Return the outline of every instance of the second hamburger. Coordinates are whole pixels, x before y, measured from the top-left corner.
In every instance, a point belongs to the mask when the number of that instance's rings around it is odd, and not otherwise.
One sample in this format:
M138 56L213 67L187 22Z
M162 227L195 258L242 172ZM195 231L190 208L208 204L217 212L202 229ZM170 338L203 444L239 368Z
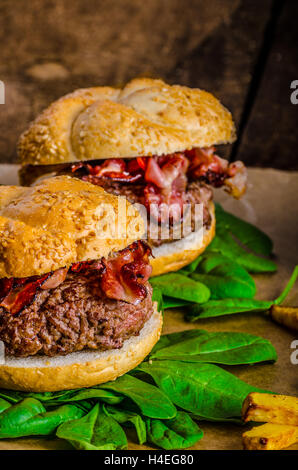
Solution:
M214 146L232 142L236 139L234 125L231 115L212 94L205 91L176 85L170 86L161 80L134 79L122 89L107 87L97 87L78 90L61 98L44 111L21 137L19 143L19 154L22 165L20 175L22 184L30 184L47 174L68 174L103 187L108 192L126 197L129 201L142 204L146 209L148 220L148 241L153 249L154 258L151 262L154 275L179 269L195 259L211 241L215 232L215 225L212 187L223 187L237 198L244 194L246 183L246 170L241 162L230 163L216 155ZM203 207L199 222L194 208L200 203ZM162 236L160 228L166 228ZM200 224L203 225L203 238Z

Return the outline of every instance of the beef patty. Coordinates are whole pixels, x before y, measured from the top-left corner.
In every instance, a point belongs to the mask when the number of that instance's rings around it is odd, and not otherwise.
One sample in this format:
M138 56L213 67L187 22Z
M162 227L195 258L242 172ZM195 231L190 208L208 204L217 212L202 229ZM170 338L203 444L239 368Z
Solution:
M124 341L130 337L138 335L144 324L153 314L152 289L149 283L146 283L147 297L136 306L125 302L109 299L100 291L95 278L85 277L81 274L69 274L64 282L54 289L42 290L38 292L33 303L27 307L17 316L13 316L2 308L0 308L0 340L4 341L6 353L15 356L25 357L31 355L40 354L49 356L64 355L76 351L97 349L101 350L118 349L122 347Z

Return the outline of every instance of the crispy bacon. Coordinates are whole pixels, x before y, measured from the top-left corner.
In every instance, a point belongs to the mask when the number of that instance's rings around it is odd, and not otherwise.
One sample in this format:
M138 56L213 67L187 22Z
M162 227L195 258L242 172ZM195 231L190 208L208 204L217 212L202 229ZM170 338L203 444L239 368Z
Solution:
M220 158L218 155L214 154L214 147L207 148L197 148L185 152L190 161L188 177L192 179L200 179L215 187L226 186L226 190L236 198L240 198L246 190L246 184L247 174L245 166L242 162L238 161L229 164L227 160Z
M149 157L145 173L145 179L148 183L144 190L144 199L145 205L152 216L160 222L168 221L173 222L180 220L183 216L183 205L185 201L185 194L187 183L186 173L189 163L186 157L181 153L170 155L166 158L162 157Z
M185 174L187 170L188 166L188 161L182 153L176 153L178 154L169 155L167 159L163 162L163 158L154 157L148 158L148 161L145 174L145 180L148 182L154 183L157 187L162 189L167 188L171 188L173 184L176 179L181 174Z
M132 183L139 180L143 177L143 173L138 165L131 165L131 162L126 162L122 159L107 159L102 164L93 166L86 162L81 162L77 164L72 165L71 170L73 173L82 168L88 173L82 176L83 181L88 181L94 184L100 184L100 180L105 180L110 179L114 181L129 183Z
M6 295L1 301L0 306L6 309L13 315L21 312L24 308L32 303L35 297L37 291L42 285L50 275L52 273L48 273L40 277L33 277L17 279L9 278L14 280L9 291Z
M247 172L245 165L240 161L235 162L230 164L228 168L228 174L229 176L224 182L226 189L234 198L238 199L244 194L246 190Z
M68 269L69 268L60 268L52 273L41 286L42 289L52 289L59 286L65 279L67 275Z
M14 282L14 278L2 278L0 281L0 302L4 301L3 300L8 294L11 290L13 286Z
M92 165L82 162L71 166L73 172L83 168L85 173L80 177L84 180L99 185L104 184L104 179L122 183L132 183L139 181L145 186L140 202L146 206L149 215L159 222L166 222L175 223L183 218L183 205L186 201L186 189L188 180L200 180L215 187L225 186L226 190L238 199L245 192L246 184L246 171L244 166L240 161L229 164L227 160L223 159L216 155L214 146L206 148L199 148L162 156L142 157L127 160L121 159L112 159L106 160L99 164Z
M136 304L145 298L148 293L144 284L150 276L152 269L149 263L149 257L151 254L151 248L143 241L136 241L128 247L120 251L113 257L107 260L103 258L101 260L87 261L72 264L69 268L61 268L51 273L48 273L39 277L35 276L26 278L5 278L0 280L0 306L7 310L12 315L19 314L22 310L33 302L39 289L53 289L62 283L65 279L68 272L79 273L86 275L95 274L98 279L99 287L105 294L109 298Z
M149 257L152 251L145 242L138 240L125 249L117 253L117 256L108 260L102 259L105 269L101 277L100 284L102 289L109 298L120 300L136 305L146 297L147 291L144 285L151 275L152 269L149 263Z

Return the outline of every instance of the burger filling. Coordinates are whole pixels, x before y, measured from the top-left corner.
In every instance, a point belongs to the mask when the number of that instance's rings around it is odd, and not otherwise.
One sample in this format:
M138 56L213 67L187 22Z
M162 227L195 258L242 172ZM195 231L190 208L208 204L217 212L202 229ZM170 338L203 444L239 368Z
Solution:
M138 335L143 326L153 313L152 292L148 279L151 273L149 261L150 249L144 241L138 241L107 259L77 263L39 277L1 279L0 284L0 340L4 341L6 353L15 356L26 356L40 354L49 356L62 355L87 349L107 350L122 347L124 341L134 335Z
M149 226L148 235L148 240L151 245L156 246L175 239L175 227L179 226L180 232L184 237L194 230L196 219L195 204L203 204L203 224L208 229L211 222L209 208L212 197L212 187L223 187L237 199L245 192L246 184L246 169L242 162L238 161L230 164L216 154L214 146L208 148L199 148L162 156L140 157L129 159L112 159L83 162L52 167L56 174L70 174L81 179L103 187L107 192L125 196L131 203L139 203L145 206L147 210ZM156 230L149 230L152 223L161 226L166 225L170 228L168 237L162 239L158 236L151 237L152 233L156 234ZM185 224L188 219L189 232L180 228Z

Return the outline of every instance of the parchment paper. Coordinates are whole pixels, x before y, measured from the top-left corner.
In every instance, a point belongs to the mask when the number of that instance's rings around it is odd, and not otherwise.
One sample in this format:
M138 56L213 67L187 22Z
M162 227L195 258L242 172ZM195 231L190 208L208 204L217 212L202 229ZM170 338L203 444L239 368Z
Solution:
M249 185L247 193L240 201L236 201L221 190L217 190L215 198L222 203L224 208L263 229L274 240L274 250L279 271L275 274L255 275L259 299L272 299L278 296L298 261L298 172L283 172L270 169L249 169ZM211 331L233 331L246 332L262 336L270 340L276 348L278 353L278 360L276 364L228 367L227 369L250 384L284 394L293 395L298 395L298 365L291 364L290 357L292 352L291 343L298 338L298 332L292 332L272 322L269 318L262 314L242 314L203 320L194 324L185 322L183 318L183 310L176 309L165 312L163 333L167 333L194 328L202 328ZM204 438L192 449L242 449L241 434L250 427L243 427L231 424L202 422L198 423L204 431ZM24 438L15 440L0 440L0 449L71 449L70 445L60 440L52 439ZM17 167L13 165L0 165L0 184L18 184L17 175ZM298 286L297 283L286 303L293 306L298 306ZM150 447L136 445L133 433L129 445L129 449L150 449ZM290 449L298 449L297 443Z

